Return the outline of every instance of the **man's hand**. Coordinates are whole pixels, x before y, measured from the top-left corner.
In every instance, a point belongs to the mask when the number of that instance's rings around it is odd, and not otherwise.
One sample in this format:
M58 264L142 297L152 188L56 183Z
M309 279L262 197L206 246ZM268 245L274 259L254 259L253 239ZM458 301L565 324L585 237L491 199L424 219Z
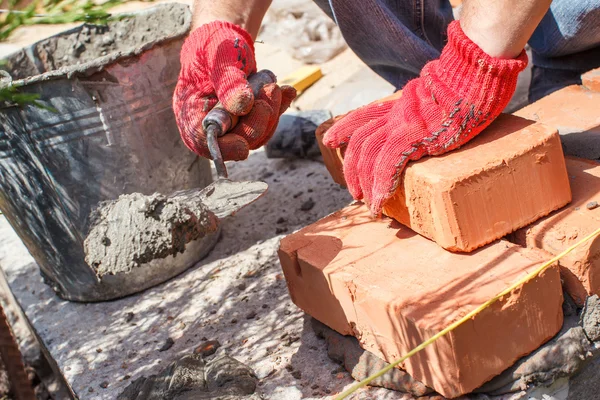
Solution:
M368 203L373 214L379 215L385 202L393 195L399 183L400 176L408 161L418 159L426 155L438 155L456 148L470 140L484 129L498 116L508 103L516 87L517 77L527 64L527 57L524 51L515 59L503 59L491 57L463 33L460 23L456 21L450 24L448 31L448 42L439 59L426 64L418 78L408 83L403 89L402 96L398 99L366 106L348 114L327 131L323 140L326 145L334 149L347 144L344 160L344 175L349 190L355 199L363 199Z
M249 33L239 26L227 21L212 21L195 29L184 42L181 53L181 70L173 99L173 106L182 139L188 148L203 157L210 158L202 125L202 121L208 112L220 101L228 112L242 117L236 127L218 140L224 160L242 160L248 157L249 150L261 147L271 138L280 116L289 106L296 95L295 89L288 86L280 87L274 83L263 87L255 100L247 78L256 71L253 40Z

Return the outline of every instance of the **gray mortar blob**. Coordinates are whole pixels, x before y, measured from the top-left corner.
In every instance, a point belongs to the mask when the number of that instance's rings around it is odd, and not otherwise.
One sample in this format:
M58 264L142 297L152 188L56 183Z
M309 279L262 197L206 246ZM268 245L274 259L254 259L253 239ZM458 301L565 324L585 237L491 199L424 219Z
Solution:
M101 202L91 215L89 233L84 242L85 260L94 270L98 277L116 274L120 272L129 272L134 268L159 258L163 259L184 252L187 244L218 230L218 218L195 196L165 196L157 193L147 196L137 193L120 196L117 200Z

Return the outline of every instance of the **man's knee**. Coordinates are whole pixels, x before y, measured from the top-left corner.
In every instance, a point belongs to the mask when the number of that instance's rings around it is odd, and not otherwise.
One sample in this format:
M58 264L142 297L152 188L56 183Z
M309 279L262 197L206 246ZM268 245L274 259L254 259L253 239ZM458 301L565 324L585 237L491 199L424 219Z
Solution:
M576 53L600 46L600 4L600 0L554 0L549 10L536 29L529 42L533 50L540 56L549 58L554 57L560 57Z

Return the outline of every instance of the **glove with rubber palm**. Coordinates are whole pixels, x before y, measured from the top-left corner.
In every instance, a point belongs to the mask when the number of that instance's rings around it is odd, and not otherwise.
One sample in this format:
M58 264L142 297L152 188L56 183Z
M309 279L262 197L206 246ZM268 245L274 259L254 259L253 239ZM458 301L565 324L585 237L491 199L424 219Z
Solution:
M527 57L524 51L515 59L504 59L494 58L486 54L463 33L459 21L454 21L448 27L448 41L439 58L426 64L422 70L419 78L412 80L404 87L400 98L363 107L348 114L327 131L323 139L325 145L332 148L346 147L344 159L344 175L349 191L356 200L365 200L374 215L380 215L383 205L395 192L399 184L401 174L409 160L417 160L426 155L439 155L463 145L482 131L498 116L508 103L515 90L518 75L527 65Z
M253 40L245 30L234 24L222 21L215 21L201 26L192 32L184 42L181 52L181 70L173 98L173 108L182 139L188 148L204 158L211 158L206 143L206 138L202 125L202 121L208 112L220 101L228 112L242 117L237 125L228 133L218 140L224 160L242 160L248 157L249 150L258 148L266 143L273 134L280 116L289 106L296 95L295 89L289 86L280 87L276 84L266 84L255 98L246 78L256 72Z

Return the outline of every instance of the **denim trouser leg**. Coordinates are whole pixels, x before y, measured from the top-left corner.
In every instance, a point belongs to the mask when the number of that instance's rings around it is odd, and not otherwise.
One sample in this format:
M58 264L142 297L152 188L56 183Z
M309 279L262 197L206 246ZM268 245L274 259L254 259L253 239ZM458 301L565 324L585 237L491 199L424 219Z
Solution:
M438 57L445 43L447 26L453 19L451 6L448 0L313 0L335 20L351 49L373 70L397 88L403 87L408 80L417 77L422 67L429 61ZM582 72L600 66L600 0L554 0L550 9L534 33L529 43L533 51L533 73L529 99L534 100L568 84L577 83Z
M314 0L320 7L335 20L350 48L373 70L397 88L403 87L407 81L418 76L422 68L428 61L438 58L446 40L447 25L453 20L451 7L448 0Z
M581 83L580 75L584 72L600 66L600 0L553 0L550 9L536 29L529 42L532 49L534 66L532 72L532 78L529 95L530 102L535 101L567 85Z

